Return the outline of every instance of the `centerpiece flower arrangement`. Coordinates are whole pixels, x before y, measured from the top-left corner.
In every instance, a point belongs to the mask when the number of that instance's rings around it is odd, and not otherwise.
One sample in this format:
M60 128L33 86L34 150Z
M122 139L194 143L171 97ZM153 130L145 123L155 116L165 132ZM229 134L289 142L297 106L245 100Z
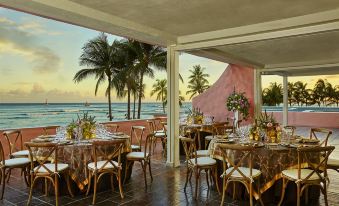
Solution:
M189 111L187 118L187 121L192 123L201 124L202 124L204 116L203 112L198 108L192 108L192 111L190 108Z
M226 104L228 111L232 111L234 112L238 111L242 116L246 121L249 116L249 110L250 104L248 98L246 97L244 92L240 93L242 92L237 93L234 88L234 90L233 92L227 99Z
M96 121L94 120L96 116L92 116L88 115L88 112L85 112L81 118L78 114L77 117L78 117L77 121L74 121L74 120L67 126L66 130L67 132L67 136L71 139L75 139L76 137L80 139L90 139L95 137L95 131L96 127L95 125Z
M267 114L266 109L259 117L258 121L259 123L259 127L265 130L267 138L269 138L269 141L272 142L279 142L281 138L281 132L282 130L279 124L278 124L273 116L273 113L269 114Z

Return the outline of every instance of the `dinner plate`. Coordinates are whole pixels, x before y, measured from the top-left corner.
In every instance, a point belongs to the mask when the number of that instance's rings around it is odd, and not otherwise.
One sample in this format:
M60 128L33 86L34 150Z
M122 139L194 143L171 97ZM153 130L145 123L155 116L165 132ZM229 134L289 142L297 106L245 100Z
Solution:
M116 133L112 133L112 135L117 136L121 136L126 134L122 132L114 132Z
M41 142L39 143L44 142L51 142L55 139L47 138L36 138L31 140L33 141L31 142L36 142L38 143Z
M55 135L41 135L37 137L41 139L46 138L54 138L57 136Z

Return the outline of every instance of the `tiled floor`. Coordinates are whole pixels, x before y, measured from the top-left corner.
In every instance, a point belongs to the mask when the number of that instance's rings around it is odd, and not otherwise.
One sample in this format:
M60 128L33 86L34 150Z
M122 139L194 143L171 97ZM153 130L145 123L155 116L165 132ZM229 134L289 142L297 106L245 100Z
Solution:
M146 190L144 186L144 182L142 172L140 165L136 163L133 171L131 181L124 185L125 198L121 199L117 188L114 193L110 190L98 193L97 205L155 205L165 206L166 205L220 205L221 197L214 188L208 190L204 175L202 175L199 191L199 196L197 200L192 197L194 189L194 182L192 177L192 183L184 192L185 172L185 168L184 164L178 168L167 167L159 151L153 158L152 169L154 180L151 184L148 176L148 189ZM4 200L0 201L0 205L26 205L28 197L28 189L20 176L18 170L12 174L10 181L6 186ZM329 205L339 205L339 174L333 171L329 171L331 182L329 189ZM60 205L76 205L74 206L90 205L92 200L92 196L78 195L73 198L67 195L60 197ZM54 205L54 195L46 196L42 194L41 189L37 188L34 193L33 205ZM224 205L248 205L248 202L241 202L232 200L229 196ZM334 133L330 141L331 143L339 146L339 130L334 130ZM308 135L308 128L298 128L298 134ZM324 205L322 194L320 200L316 205Z

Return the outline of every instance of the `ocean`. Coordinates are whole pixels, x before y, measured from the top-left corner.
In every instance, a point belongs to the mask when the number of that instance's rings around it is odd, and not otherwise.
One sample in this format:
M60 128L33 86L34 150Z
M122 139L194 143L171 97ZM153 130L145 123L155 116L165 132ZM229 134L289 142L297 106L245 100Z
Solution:
M84 112L88 112L89 115L94 116L97 122L107 122L108 107L108 103L93 103L89 106L85 106L84 103L50 103L47 105L39 103L2 103L0 106L0 129L22 128L58 125L66 125L72 121L77 119L77 115L83 115ZM159 114L163 113L162 107L162 103L142 103L141 119L153 118L153 114ZM126 120L125 116L127 112L127 103L112 103L112 109L113 121L119 121ZM183 104L180 113L183 114L188 111L188 108L191 108L191 103L189 102Z

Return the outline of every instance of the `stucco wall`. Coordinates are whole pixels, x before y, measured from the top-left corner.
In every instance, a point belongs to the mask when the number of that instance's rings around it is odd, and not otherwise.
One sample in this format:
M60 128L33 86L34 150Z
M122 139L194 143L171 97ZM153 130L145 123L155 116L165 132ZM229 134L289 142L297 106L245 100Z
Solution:
M229 118L233 117L233 112L227 111L226 104L226 100L228 96L232 93L235 86L236 92L245 92L249 100L251 105L250 112L250 116L253 116L254 108L254 73L252 68L237 66L239 65L232 65L230 64L225 70L218 80L207 90L203 93L193 98L192 103L193 107L199 108L203 111L205 115L210 115L215 117L215 121L226 121L227 116ZM212 70L207 71L211 73L214 71Z

